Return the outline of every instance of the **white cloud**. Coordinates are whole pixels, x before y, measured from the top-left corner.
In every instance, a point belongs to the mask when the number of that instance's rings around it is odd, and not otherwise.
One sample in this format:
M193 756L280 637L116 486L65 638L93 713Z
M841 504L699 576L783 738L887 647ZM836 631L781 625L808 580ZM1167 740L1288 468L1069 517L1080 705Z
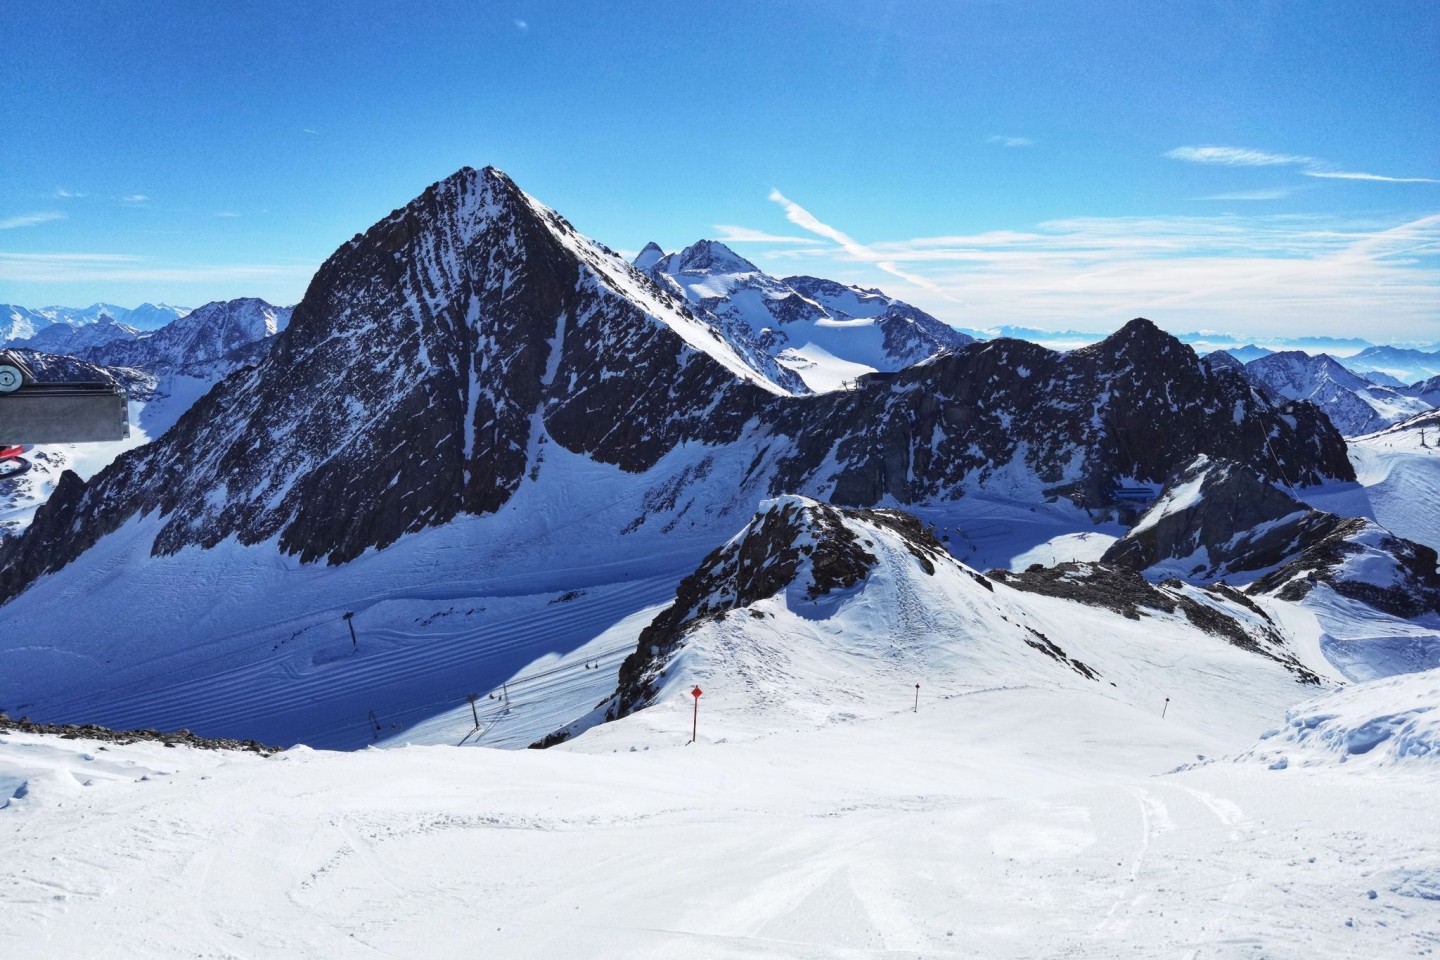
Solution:
M37 225L48 222L65 219L65 215L58 212L40 212L29 214L21 215L0 220L0 230L14 229Z
M1280 154L1245 148L1214 146L1183 146L1167 151L1165 157L1189 162L1238 166L1261 166L1299 164L1306 165L1318 163L1314 158L1304 156Z
M1288 188L1273 188L1231 192L1207 196L1199 199L1213 201L1263 201L1281 199L1292 194L1295 190Z
M1031 138L1000 135L996 134L989 137L986 142L1014 148L1032 146L1036 142Z
M228 211L223 211L215 213L215 217L221 219L236 219L241 217L240 213Z
M142 194L134 194L124 196L120 198L121 202L133 204L139 204L147 202L151 198Z
M57 186L54 196L59 199L82 198L85 194L78 192L65 189Z
M1393 183L1440 183L1440 180L1425 178L1404 178L1357 172L1343 172L1330 169L1333 165L1315 157L1279 154L1245 148L1214 146L1182 146L1169 151L1163 156L1188 162L1243 166L1298 165L1307 168L1300 171L1305 176L1326 179L1357 180ZM1247 199L1239 196L1223 196L1209 199Z
M792 244L814 244L813 238L772 234L762 231L735 225L723 224L715 224L714 229L721 232L713 239L726 243L739 243L754 242Z
M1266 335L1306 332L1406 339L1432 336L1440 297L1440 213L1401 223L1353 220L1321 215L1077 218L1044 222L1030 229L876 242L854 249L787 249L768 252L765 262L785 264L784 271L813 273L864 286L878 286L959 326L986 327L1007 323L1058 329L1103 325L1143 314L1171 328L1210 327Z
M880 269L911 284L942 296L944 292L924 278L901 270L892 259L878 255L869 248L840 231L824 223L803 208L786 198L777 190L772 189L768 199L781 205L789 221L806 230L836 242L851 258L873 264Z
M513 22L514 26L522 33L528 32L529 26L527 21L519 19L515 19Z
M1301 171L1307 176L1318 178L1369 181L1395 183L1440 183L1440 180L1428 178L1400 178L1360 172L1333 172L1313 170Z

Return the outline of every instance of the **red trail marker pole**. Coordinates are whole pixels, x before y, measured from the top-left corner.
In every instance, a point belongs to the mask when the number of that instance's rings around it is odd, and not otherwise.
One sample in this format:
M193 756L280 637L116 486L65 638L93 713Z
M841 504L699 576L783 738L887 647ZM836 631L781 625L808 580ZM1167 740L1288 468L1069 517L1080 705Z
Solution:
M697 685L692 689L691 694L694 699L694 711L692 719L692 743L696 742L698 727L698 702L703 692Z

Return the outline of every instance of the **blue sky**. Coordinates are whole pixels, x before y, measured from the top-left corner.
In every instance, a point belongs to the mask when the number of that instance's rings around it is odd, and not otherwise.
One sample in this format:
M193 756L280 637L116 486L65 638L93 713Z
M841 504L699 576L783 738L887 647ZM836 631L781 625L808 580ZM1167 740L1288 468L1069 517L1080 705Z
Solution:
M1173 330L1208 329L1254 334L1321 333L1398 340L1440 341L1440 4L1415 2L943 2L585 3L575 2L132 4L20 2L0 6L7 66L0 78L0 119L9 149L0 170L0 301L27 304L164 301L186 305L247 294L294 303L316 267L342 242L462 165L496 165L595 239L631 252L653 239L670 251L702 237L722 238L773 274L809 273L886 289L959 326L1024 325L1104 331L1142 314Z

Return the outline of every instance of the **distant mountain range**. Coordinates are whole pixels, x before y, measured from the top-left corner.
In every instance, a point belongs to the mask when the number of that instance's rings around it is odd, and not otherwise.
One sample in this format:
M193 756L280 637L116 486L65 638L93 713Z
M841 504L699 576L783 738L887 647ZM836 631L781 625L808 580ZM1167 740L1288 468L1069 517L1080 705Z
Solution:
M155 330L189 313L191 309L163 304L143 303L133 309L107 303L96 303L84 308L53 306L32 308L9 304L0 304L0 345L13 340L29 339L51 326L61 324L72 327L80 327L101 322L105 318L138 331Z

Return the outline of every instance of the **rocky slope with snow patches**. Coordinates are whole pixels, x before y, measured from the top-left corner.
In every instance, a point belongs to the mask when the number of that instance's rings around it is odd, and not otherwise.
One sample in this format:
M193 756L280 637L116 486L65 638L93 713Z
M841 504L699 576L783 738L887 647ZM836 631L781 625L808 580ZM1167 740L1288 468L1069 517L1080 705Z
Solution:
M277 537L281 551L339 562L392 542L403 533L444 523L462 512L484 514L499 508L541 457L542 436L603 462L642 471L679 443L704 437L714 444L733 440L761 402L784 391L751 366L711 325L517 189L502 173L465 169L337 250L317 274L287 329L254 370L242 370L205 396L159 441L120 460L88 485L62 482L22 544L7 545L0 593L11 594L43 571L57 569L133 516L153 514L166 518L152 548L163 555L191 544L211 546L230 536L252 544Z
M1197 583L1223 579L1250 581L1248 593L1272 593L1286 600L1302 600L1317 585L1324 584L1339 595L1395 617L1412 618L1440 614L1440 580L1434 548L1399 537L1369 519L1341 517L1310 508L1241 465L1201 457L1171 483L1131 530L1104 553L1104 562L1142 570L1151 578L1180 577Z
M686 698L693 684L723 688L733 710L740 700L774 724L815 722L834 712L826 703L866 703L866 686L900 688L902 678L951 685L1061 684L1127 698L1140 680L1121 649L1143 634L1142 624L1172 640L1194 643L1198 659L1213 657L1274 684L1317 683L1317 673L1302 662L1268 614L1234 591L1155 587L1124 571L1065 572L1066 588L1011 574L999 581L954 561L924 524L900 512L845 510L793 495L766 502L752 521L680 583L673 603L640 632L635 649L620 668L616 691L594 710L540 742L544 747L563 742L603 721L615 721L647 706Z
M923 311L881 293L812 277L773 278L718 241L704 240L667 256L654 243L646 246L634 263L656 282L718 318L720 324L739 338L755 340L787 370L795 372L809 390L817 392L839 389L862 374L879 371L891 372L936 355L940 351L974 342L974 338L958 332Z
M844 505L869 506L886 499L902 505L937 501L981 490L1030 503L1062 497L1091 510L1113 510L1116 489L1135 483L1163 484L1201 453L1245 462L1264 478L1306 487L1328 478L1354 479L1343 440L1317 408L1306 402L1270 401L1236 373L1210 368L1187 347L1141 317L1097 345L1062 354L1019 340L1000 340L971 344L894 374L863 377L856 389L795 401L777 418L777 430L799 440L777 460L775 492L799 491Z
M1294 400L1309 400L1321 408L1346 437L1368 434L1427 409L1428 405L1425 401L1394 388L1378 385L1353 372L1327 355L1310 356L1298 351L1285 351L1254 360L1245 365L1246 373L1252 380L1282 397Z

